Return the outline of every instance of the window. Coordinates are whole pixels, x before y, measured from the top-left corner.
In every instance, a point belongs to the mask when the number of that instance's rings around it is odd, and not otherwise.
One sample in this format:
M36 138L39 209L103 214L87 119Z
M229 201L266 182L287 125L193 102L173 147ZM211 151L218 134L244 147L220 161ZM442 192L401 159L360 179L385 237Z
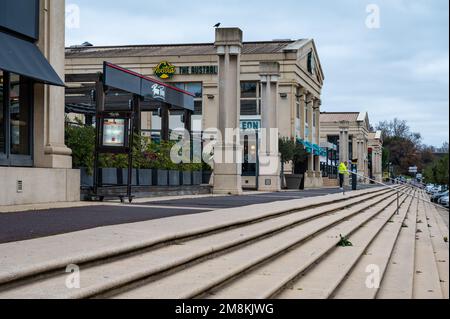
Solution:
M297 119L301 119L301 114L300 116L301 110L301 105L300 96L301 95L297 94L296 99L296 117Z
M241 82L241 115L248 116L257 115L261 115L261 86L259 82Z
M0 76L0 165L9 166L32 166L32 106L33 102L32 97L32 93L33 83L28 78L11 73L1 71Z
M0 156L5 153L5 129L4 110L4 78L3 71L0 70Z
M194 112L192 118L192 131L202 131L202 125L203 103L203 89L202 82L190 82L188 83L173 83L173 85L178 88L186 91L194 95ZM178 121L178 126L182 125L181 120L181 115L172 115L178 119L173 119L173 121Z
M202 115L202 102L203 92L202 83L200 82L194 82L190 83L174 83L173 85L178 88L180 89L188 92L195 95L194 98L194 106L195 108L194 115Z
M309 73L313 75L315 74L316 68L315 60L313 52L312 51L308 54L307 63L307 68Z

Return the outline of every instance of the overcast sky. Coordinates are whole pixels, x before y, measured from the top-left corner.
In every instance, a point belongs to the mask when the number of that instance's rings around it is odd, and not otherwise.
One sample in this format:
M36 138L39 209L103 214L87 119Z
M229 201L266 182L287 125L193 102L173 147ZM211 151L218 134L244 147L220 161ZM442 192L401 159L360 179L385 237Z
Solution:
M325 75L322 111L368 111L371 125L397 117L408 121L412 129L422 134L424 143L439 146L449 139L449 41L448 0L315 0L279 0L275 1L237 0L216 1L212 0L173 0L169 1L139 0L118 1L104 0L66 0L66 5L77 5L80 10L79 27L66 26L66 45L73 45L88 41L96 45L110 45L209 42L214 42L213 25L220 21L224 27L237 26L243 30L245 41L284 39L314 38ZM380 10L380 28L367 28L366 21L369 14L366 10L369 4L376 4Z

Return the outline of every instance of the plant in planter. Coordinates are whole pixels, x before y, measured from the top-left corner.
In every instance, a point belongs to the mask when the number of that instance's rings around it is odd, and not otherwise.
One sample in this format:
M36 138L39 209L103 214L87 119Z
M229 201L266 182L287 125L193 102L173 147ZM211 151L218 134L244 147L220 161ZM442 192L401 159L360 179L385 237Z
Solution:
M91 126L84 126L80 119L76 119L78 125L66 125L65 130L65 143L68 147L72 149L72 153L73 165L74 168L85 168L88 175L92 176L93 172L94 160L95 138L95 128Z
M209 184L211 179L212 171L213 171L211 166L207 163L203 162L202 165L202 171L201 184Z
M282 188L284 188L284 178L285 180L284 171L284 165L289 162L293 161L295 152L296 144L296 142L292 139L286 138L288 137L284 137L279 139L279 151L281 155L281 180Z
M300 189L303 176L300 174L294 174L284 175L284 164L292 161L296 165L304 161L305 157L305 151L303 145L299 144L295 140L284 137L279 140L279 149L281 154L282 176L282 185L285 178L286 180L286 187L289 189Z

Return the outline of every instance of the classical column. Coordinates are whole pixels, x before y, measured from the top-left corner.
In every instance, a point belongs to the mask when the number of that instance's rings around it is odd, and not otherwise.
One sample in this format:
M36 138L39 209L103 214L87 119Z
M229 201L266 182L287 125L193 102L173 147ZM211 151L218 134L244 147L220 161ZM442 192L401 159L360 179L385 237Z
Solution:
M357 152L356 156L357 157L353 156L358 159L357 170L358 170L358 174L363 175L365 175L365 167L364 148L364 139L363 135L360 134L356 139L357 143ZM362 182L363 181L363 177L359 176L358 175L358 180Z
M347 163L349 159L348 156L349 152L348 151L349 142L348 129L348 123L342 122L340 124L339 151L339 162L343 162Z
M262 124L261 137L262 141L259 153L259 177L258 189L261 191L281 191L280 170L280 159L278 143L279 134L278 133L278 115L277 102L278 82L280 66L278 62L260 62L260 75L262 90L262 110L261 114Z
M65 100L65 88L40 84L35 84L35 91L34 120L34 164L36 167L49 168L72 168L71 150L65 144L64 136L65 114L64 104ZM37 45L58 74L60 78L64 80L65 56L64 38L65 18L65 1L40 1L40 36Z
M301 139L306 140L305 131L305 124L307 120L307 118L305 118L306 102L306 90L303 88L301 88L300 91L300 135Z
M242 147L236 144L233 139L227 136L227 130L234 130L235 140L239 142L240 98L240 59L242 44L242 31L238 28L217 28L215 45L219 60L219 99L218 128L222 136L215 147L214 168L214 188L213 192L217 194L242 194L241 176L242 172L241 155Z
M313 123L313 113L314 97L310 94L307 95L306 107L308 111L308 116L307 120L308 124L308 140L312 145L313 143L313 128L314 130ZM311 174L314 170L314 157L313 150L311 150L311 154L308 154L308 173Z
M314 103L314 109L316 121L315 125L315 135L316 137L314 143L320 146L320 111L321 101L320 99L316 99ZM316 155L318 156L315 156L316 175L319 175L316 177L321 177L320 170L320 155Z

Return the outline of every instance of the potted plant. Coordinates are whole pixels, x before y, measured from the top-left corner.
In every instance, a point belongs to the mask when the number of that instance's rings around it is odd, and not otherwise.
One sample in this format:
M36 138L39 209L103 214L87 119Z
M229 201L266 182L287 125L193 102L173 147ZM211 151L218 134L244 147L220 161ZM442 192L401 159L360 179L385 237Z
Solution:
M297 165L301 161L304 159L305 152L303 146L295 141L294 139L289 139L285 137L279 140L279 148L281 155L281 173L282 187L290 189L301 189L302 181L304 177L303 174L295 174L294 172L291 174L284 174L284 167L285 163L292 162ZM284 184L284 179L286 180L286 184Z
M94 160L95 138L95 128L91 126L86 126L76 117L76 125L65 125L65 144L72 149L72 156L73 168L80 168L80 178L81 186L93 186L93 172Z

